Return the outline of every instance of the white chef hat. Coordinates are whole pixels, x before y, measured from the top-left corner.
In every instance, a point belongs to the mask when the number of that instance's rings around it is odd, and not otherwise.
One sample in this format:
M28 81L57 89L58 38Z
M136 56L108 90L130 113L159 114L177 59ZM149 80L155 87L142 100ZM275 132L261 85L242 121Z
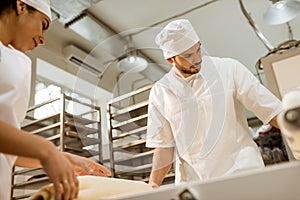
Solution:
M165 59L167 59L180 54L181 53L190 48L198 42L199 42L199 38L193 27L189 21L185 19L179 19L181 20L177 20L173 21L166 25L156 37L155 40L156 44L163 50L163 52Z
M21 0L21 1L30 6L41 12L47 16L48 16L51 21L51 13L50 0Z

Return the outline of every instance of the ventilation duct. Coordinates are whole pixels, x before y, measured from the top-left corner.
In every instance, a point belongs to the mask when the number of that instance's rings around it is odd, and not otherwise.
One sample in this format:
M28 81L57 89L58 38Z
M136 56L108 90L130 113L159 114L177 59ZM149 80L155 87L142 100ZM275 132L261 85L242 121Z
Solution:
M77 16L85 10L95 4L101 1L101 0L57 0L51 0L51 7L54 11L55 12L59 14L59 21L60 21L64 24Z
M100 51L111 56L98 56L101 57L107 57L98 61L98 63L105 65L112 63L122 56L124 53L124 47L127 41L119 34L97 18L91 13L87 9L102 0L63 0L65 1L57 0L51 0L52 5L52 9L59 15L59 22L65 25L65 27L70 29L88 41L92 43L97 45L96 49L97 53L96 54ZM142 74L150 80L155 81L160 77L166 73L162 68L155 64L151 64L151 69L147 68L140 73ZM67 61L72 63L77 62L76 66L80 65L87 68L91 68L90 65L80 64L79 60L72 58L72 62L69 58L70 53L66 55L68 57ZM151 63L155 63L151 59L144 55L143 56ZM95 73L98 75L99 73L96 67ZM92 64L93 69L88 71L92 72L94 68ZM142 51L140 54L142 55ZM104 72L100 70L102 73Z

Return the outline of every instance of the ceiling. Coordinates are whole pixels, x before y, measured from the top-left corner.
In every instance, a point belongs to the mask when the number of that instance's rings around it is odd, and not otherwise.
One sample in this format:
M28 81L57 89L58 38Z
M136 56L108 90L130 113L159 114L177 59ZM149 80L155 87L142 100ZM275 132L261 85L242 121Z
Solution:
M120 95L120 87L125 85L118 85L117 82L123 80L132 82L130 87L124 89L125 92L157 80L172 67L166 63L161 52L154 43L154 38L161 28L173 19L185 18L190 20L198 34L203 45L203 51L208 55L220 57L227 57L236 58L244 64L256 75L255 64L259 58L267 54L268 50L259 39L243 14L240 8L239 0L153 0L149 1L143 0L96 0L92 1L84 1L92 3L86 5L88 15L93 17L105 31L99 32L91 27L85 27L78 24L77 32L71 27L79 23L80 18L65 29L65 24L75 17L61 15L62 18L53 22L49 30L45 35L47 43L39 52L44 52L45 59L55 64L65 70L74 73L79 73L64 62L63 49L67 45L72 44L89 53L98 59L98 60L106 69L101 77L87 78L90 82L94 78L94 83L111 92L117 89ZM272 1L267 0L243 0L245 7L258 27L274 47L288 39L288 30L286 24L273 26L266 24L263 20L263 14ZM138 51L140 55L145 57L150 64L148 68L142 72L134 74L130 73L122 73L117 69L116 64L119 57L124 57L126 41L129 37L131 35L132 43ZM300 39L300 15L290 22L295 39ZM66 1L64 7L71 6L73 2L80 0ZM80 34L90 30L90 37L84 37ZM53 7L61 2L52 0ZM77 16L81 13L74 14Z

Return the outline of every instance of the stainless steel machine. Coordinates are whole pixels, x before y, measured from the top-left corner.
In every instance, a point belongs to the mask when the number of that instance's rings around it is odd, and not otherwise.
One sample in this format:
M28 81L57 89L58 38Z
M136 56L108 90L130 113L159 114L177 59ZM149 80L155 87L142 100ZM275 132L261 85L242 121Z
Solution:
M298 200L300 196L300 191L299 187L300 179L300 161L293 161L269 166L265 168L240 173L225 177L212 179L208 181L202 181L192 182L175 186L176 185L168 185L152 191L138 193L133 195L129 195L116 198L109 198L116 200L155 200L159 199L168 200L216 200L220 199L225 200L264 200L268 199L277 200Z

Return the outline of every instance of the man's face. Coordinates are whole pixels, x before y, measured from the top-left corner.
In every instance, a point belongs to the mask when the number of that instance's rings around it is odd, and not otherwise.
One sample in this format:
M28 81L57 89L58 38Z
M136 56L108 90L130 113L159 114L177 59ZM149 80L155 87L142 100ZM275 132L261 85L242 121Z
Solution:
M190 75L198 73L200 71L201 67L202 58L201 53L201 43L199 42L187 50L180 54L172 58L171 57L172 61L171 63L174 63L174 66L186 77L190 76Z

